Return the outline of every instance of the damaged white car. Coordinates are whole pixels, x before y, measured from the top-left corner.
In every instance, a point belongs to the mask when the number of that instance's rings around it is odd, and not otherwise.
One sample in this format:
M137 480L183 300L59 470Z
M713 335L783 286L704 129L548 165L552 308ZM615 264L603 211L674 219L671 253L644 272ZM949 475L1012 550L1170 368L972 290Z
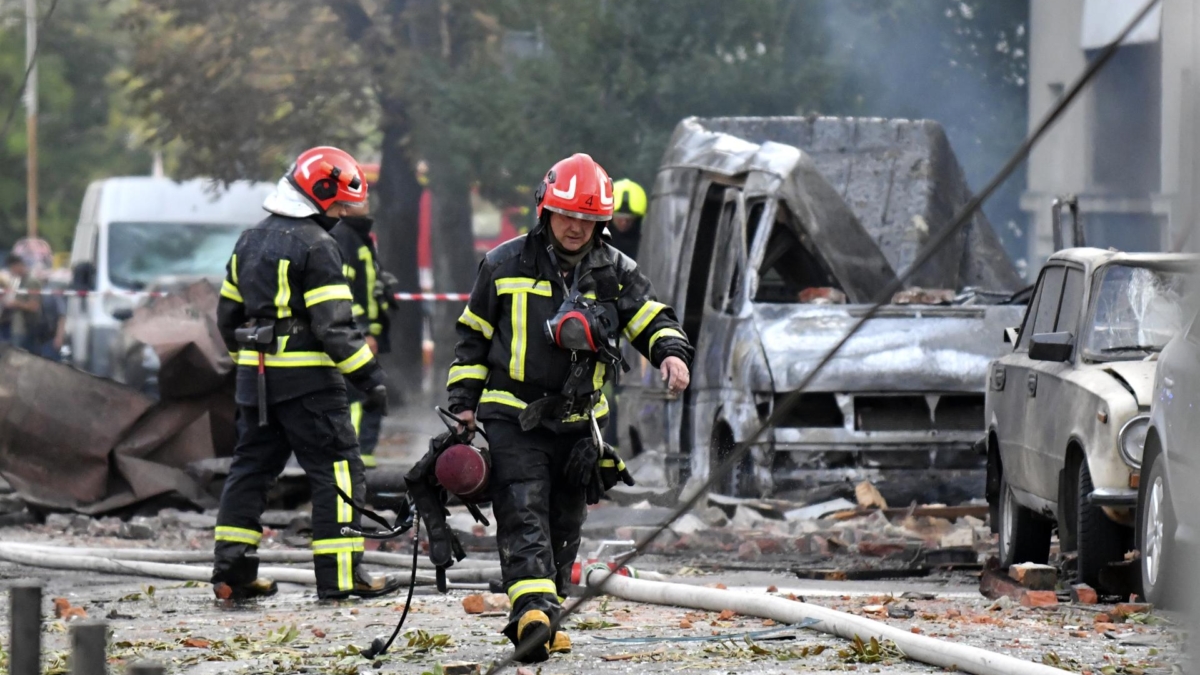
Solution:
M1047 563L1053 527L1057 524L1062 552L1077 552L1077 578L1102 589L1101 569L1122 559L1133 546L1133 527L1142 451L1148 423L1157 354L1181 328L1184 318L1180 303L1193 256L1170 254L1127 254L1091 248L1075 248L1053 254L1042 271L1021 329L1008 331L1014 350L992 364L985 408L988 425L988 501L992 508L992 527L999 532L1001 565L1025 562Z

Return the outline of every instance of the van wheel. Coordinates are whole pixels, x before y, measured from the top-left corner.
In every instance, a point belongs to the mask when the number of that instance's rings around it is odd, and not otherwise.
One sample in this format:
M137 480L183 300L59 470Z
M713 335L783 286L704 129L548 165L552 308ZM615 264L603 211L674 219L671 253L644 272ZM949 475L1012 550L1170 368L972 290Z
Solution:
M1094 488L1087 461L1084 457L1079 461L1075 511L1077 520L1075 530L1078 555L1077 566L1079 581L1098 589L1102 587L1100 583L1100 572L1111 563L1121 561L1128 548L1129 531L1107 517L1101 508L1090 503L1090 496Z
M737 497L759 497L756 481L754 476L753 459L748 451L743 458L726 474L718 479L714 484L713 490L719 494ZM736 451L736 443L730 430L723 424L719 424L714 427L710 443L710 471L715 472Z
M1001 569L1006 569L1012 565L1028 562L1039 564L1047 564L1049 556L1052 528L1052 523L1038 514L1018 503L1006 478L1001 474L999 513L999 553Z
M1175 520L1171 505L1170 490L1161 453L1152 458L1139 491L1137 543L1140 551L1139 562L1139 573L1142 597L1157 607L1168 607L1173 604L1167 591L1171 581L1171 572L1177 561L1174 554L1174 539Z

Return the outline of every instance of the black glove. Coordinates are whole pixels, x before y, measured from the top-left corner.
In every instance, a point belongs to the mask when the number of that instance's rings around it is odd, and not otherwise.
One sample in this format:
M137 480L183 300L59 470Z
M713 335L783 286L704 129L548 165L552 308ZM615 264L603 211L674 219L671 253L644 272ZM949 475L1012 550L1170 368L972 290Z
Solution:
M586 487L592 482L596 472L597 463L599 459L599 451L594 442L591 438L584 438L577 442L574 446L564 468L564 478L569 486Z
M628 486L634 486L636 483L626 466L614 448L606 444L599 458L599 472L604 492L615 486L618 480Z
M363 410L369 412L374 412L378 411L382 416L388 416L388 399L387 390L385 385L380 384L371 388L366 394L366 398L363 402Z

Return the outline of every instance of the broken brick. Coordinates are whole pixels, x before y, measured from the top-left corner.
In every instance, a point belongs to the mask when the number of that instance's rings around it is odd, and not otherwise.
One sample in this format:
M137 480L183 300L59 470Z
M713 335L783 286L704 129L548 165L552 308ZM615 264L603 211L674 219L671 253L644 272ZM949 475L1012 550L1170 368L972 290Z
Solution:
M1012 565L1009 569L1009 576L1022 586L1028 589L1036 591L1053 591L1057 583L1057 571L1053 566L1031 563L1024 563L1016 565Z
M693 623L686 618L680 621L680 629L693 629Z
M182 643L183 646L189 648L204 649L208 649L211 647L211 643L207 640L196 638L187 638Z
M315 637L320 638L326 638L326 633L322 630L318 628L313 628L311 632Z
M480 614L492 612L501 612L506 611L511 607L507 597L502 594L475 594L470 595L463 599L462 603L464 611L469 614Z
M721 612L718 616L718 621L729 621L733 619L736 615L734 611L727 609Z
M1022 607L1054 607L1058 605L1057 593L1051 591L1028 590L1021 596L1020 603Z
M761 623L765 627L772 627L777 625L777 622L771 619L766 619Z
M763 552L755 541L748 541L741 544L738 549L737 555L739 560L745 562L754 562L758 561L762 558Z
M1153 606L1147 603L1119 603L1110 614L1114 617L1125 618L1133 614L1147 614L1153 611Z
M902 556L906 554L908 550L907 544L903 542L889 541L863 541L858 544L858 552L862 555L881 558L892 558Z
M1111 617L1107 613L1096 614L1093 619L1094 623L1111 623L1112 621Z
M766 589L766 592L770 593L774 593L778 592L778 588L776 586L772 585Z
M1071 598L1072 602L1082 604L1093 605L1098 604L1099 600L1097 592L1087 584L1077 584L1071 586Z

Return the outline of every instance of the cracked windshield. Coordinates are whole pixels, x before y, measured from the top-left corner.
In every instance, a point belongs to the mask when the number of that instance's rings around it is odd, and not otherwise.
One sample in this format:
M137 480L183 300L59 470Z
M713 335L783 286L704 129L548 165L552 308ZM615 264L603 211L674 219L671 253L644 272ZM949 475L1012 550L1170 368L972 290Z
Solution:
M233 226L174 223L121 223L110 224L109 243L109 259L110 279L114 285L125 288L139 289L165 277L221 278L230 253L243 228Z
M1162 349L1169 340L1179 332L1186 318L1181 304L1185 289L1192 287L1184 270L1123 265L1111 265L1100 272L1095 289L1094 306L1094 318L1086 337L1085 350L1102 358L1115 356L1136 358Z

